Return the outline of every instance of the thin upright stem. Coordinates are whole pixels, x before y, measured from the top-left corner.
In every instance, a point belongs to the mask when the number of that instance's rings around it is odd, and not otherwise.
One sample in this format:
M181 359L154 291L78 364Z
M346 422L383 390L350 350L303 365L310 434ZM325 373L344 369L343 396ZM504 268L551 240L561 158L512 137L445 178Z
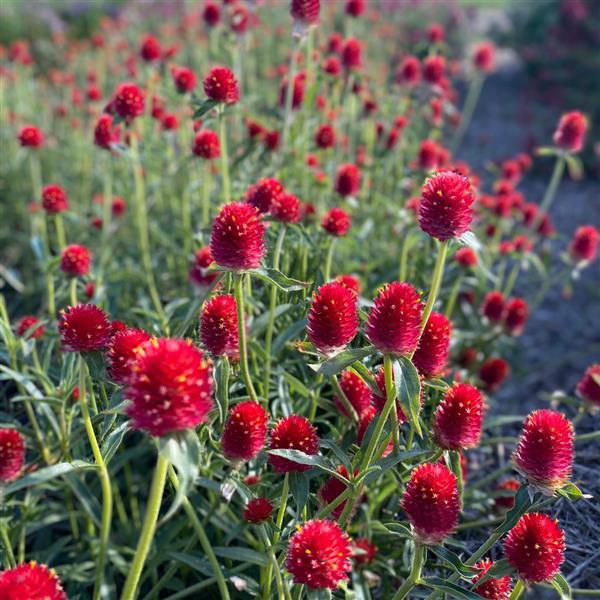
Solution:
M423 545L416 543L412 566L409 576L393 597L393 600L402 600L407 597L410 592L418 583L420 579L425 556L425 548Z
M70 282L69 287L70 302L72 306L76 306L78 304L77 295L77 279L76 277L72 277Z
M448 319L451 319L452 314L454 310L463 279L463 274L461 273L456 279L454 284L451 290L446 306L445 314Z
M224 203L229 203L231 198L229 171L229 164L227 144L227 139L225 113L225 105L221 104L218 111L219 131L219 135L221 154L221 173L222 177L223 199Z
M273 539L272 546L276 546L280 538L284 518L287 506L287 502L289 493L289 473L286 472L284 478L279 508L276 519L275 526L275 531L273 535ZM270 589L273 569L273 565L270 561L266 569L265 581L265 591L264 598L270 598Z
M562 153L557 156L551 178L537 213L531 226L531 231L536 232L545 214L547 214L552 204L559 186L564 170L566 162L564 155Z
M284 154L287 149L291 120L293 93L293 84L296 72L296 52L300 44L301 38L293 37L290 60L288 70L288 77L286 89L285 103L283 121L283 125L281 141L281 160L283 160Z
M524 590L524 585L523 583L519 578L516 583L510 596L509 600L518 600L521 596Z
M324 269L324 282L326 283L330 281L331 275L331 269L333 258L335 246L336 238L332 238L329 244L328 250L327 252L326 261Z
M454 156L459 149L465 134L469 126L475 110L481 91L484 82L484 78L482 75L478 74L472 81L468 91L461 117L460 122L455 134L451 149Z
M66 246L66 238L63 221L62 217L60 213L55 215L55 226L57 238L57 244L61 252Z
M443 277L444 265L447 253L449 243L448 239L439 245L438 253L432 276L429 293L426 305L423 311L420 328L422 332L426 325L438 295Z

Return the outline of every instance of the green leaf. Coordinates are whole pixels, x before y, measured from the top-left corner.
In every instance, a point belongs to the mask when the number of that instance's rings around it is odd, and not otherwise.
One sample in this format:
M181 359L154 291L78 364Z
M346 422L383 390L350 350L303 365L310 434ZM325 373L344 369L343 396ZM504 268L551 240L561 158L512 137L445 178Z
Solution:
M84 461L76 460L70 463L64 462L40 469L15 481L4 488L4 493L7 495L26 488L44 483L63 475L74 472L91 469L95 469L96 465Z
M320 374L327 376L336 375L351 365L355 362L373 354L374 350L371 346L367 348L363 348L344 350L333 357L320 364L315 370Z
M448 594L452 598L456 598L466 600L481 600L481 596L469 590L467 590L455 584L437 577L430 577L422 579L423 584L440 592Z
M467 231L458 238L458 240L460 243L473 249L474 251L479 252L482 248L481 244L473 232Z
M375 462L373 466L378 468L365 476L364 480L364 484L368 484L373 482L389 469L394 467L399 463L413 458L429 454L428 450L417 449L419 450L413 450L397 453L393 453Z
M301 472L291 472L289 479L290 492L296 503L296 514L299 515L306 505L308 500L309 492L309 483L305 473Z
M540 147L536 149L536 155L541 156L556 156L562 152L558 149L554 147Z
M219 419L220 423L224 423L228 409L228 402L230 367L229 360L225 357L221 357L217 362L214 369L213 377L215 384L215 398L219 411Z
M592 496L588 494L584 494L574 483L569 482L564 486L556 491L556 492L570 501L574 501L586 498L587 499L592 498Z
M195 104L196 109L193 115L193 119L197 119L200 118L209 111L219 104L219 102L215 100L209 99L205 100Z
M570 600L572 596L570 587L568 583L561 573L557 573L554 577L550 582L557 592L562 600Z
M249 331L250 334L255 337L260 336L265 330L271 317L270 311L268 311L253 320L250 326ZM275 308L274 315L274 319L277 319L284 314L293 308L294 305L290 304L280 304Z
M422 432L419 421L420 403L420 382L417 370L409 359L405 357L401 357L393 360L393 369L394 381L396 389L396 395L405 414L417 434L422 438Z
M325 471L336 478L347 481L347 480L337 473L335 466L326 458L320 455L309 455L301 451L290 449L279 449L277 450L269 450L268 453L273 455L278 456L299 464L307 465L318 468Z
M113 430L106 438L102 446L101 450L105 463L108 464L118 449L123 440L125 435L129 429L129 421L126 421Z
M583 175L583 166L581 160L577 157L570 154L566 154L565 157L566 162L568 171L571 178L576 181L582 179Z
M506 559L502 559L495 562L478 581L473 585L480 585L486 581L493 578L500 578L505 576L510 575L514 572L514 568L510 565Z
M266 554L260 553L249 548L230 546L228 547L214 547L213 550L216 555L221 557L230 559L235 561L252 563L261 566L267 566L268 562L268 558Z
M333 451L336 457L346 468L349 473L352 472L352 468L350 459L344 451L331 439L327 438L321 440L320 444L321 448L327 448Z
M274 285L284 292L298 291L302 290L310 285L309 283L290 278L288 277L278 270L270 268L259 268L248 271L254 276L258 277L258 278Z
M394 535L412 539L413 534L410 528L406 526L401 523L385 523L377 522L377 525L373 524L375 529Z
M168 554L173 560L178 561L184 564L208 577L213 576L213 572L212 568L207 560L186 553L178 552L169 552Z
M429 550L450 566L458 575L464 578L470 579L476 576L478 570L463 563L459 556L447 548L440 546L431 546Z
M532 505L527 485L522 485L519 489L515 497L515 505L507 513L504 520L495 531L496 534L502 535L507 532L515 526L523 514L525 514Z

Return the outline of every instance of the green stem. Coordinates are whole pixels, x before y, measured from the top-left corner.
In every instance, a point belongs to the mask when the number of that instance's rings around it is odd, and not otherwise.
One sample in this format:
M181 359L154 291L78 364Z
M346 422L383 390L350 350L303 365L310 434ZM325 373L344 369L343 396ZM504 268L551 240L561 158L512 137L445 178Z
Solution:
M475 110L481 91L484 81L483 76L477 75L473 80L469 88L462 113L460 122L455 134L451 149L453 155L455 155L461 145L464 135L468 128Z
M66 238L62 216L60 213L55 215L55 226L57 238L57 244L61 252L66 246Z
M524 590L524 586L523 582L519 579L518 579L512 592L510 596L509 600L518 600L521 596Z
M520 262L517 262L513 267L510 272L504 287L503 293L507 298L513 290L519 273L520 267Z
M350 416L354 422L358 422L359 417L354 407L350 402L348 398L343 390L340 385L336 375L333 375L331 378L332 387L333 387L348 416Z
M72 306L76 306L78 304L77 295L77 278L72 276L69 287L70 297L70 302Z
M295 56L300 44L300 39L294 37L293 40L289 65L288 70L288 78L287 82L284 112L280 153L282 161L287 147L291 120L293 93L293 85L296 72L296 63Z
M276 546L280 538L284 518L287 506L289 491L289 473L286 471L284 478L281 496L281 500L275 523L275 530L273 536L273 541L272 546ZM272 562L269 562L266 572L265 579L265 589L264 598L270 598L270 590L273 568Z
M331 273L331 268L332 264L336 238L331 238L331 239L327 253L325 266L324 271L324 282L326 283L330 281Z
M438 295L443 277L444 265L447 253L449 243L448 239L439 245L438 253L432 276L429 294L426 305L423 311L420 328L422 332L426 325Z
M3 546L5 550L7 564L8 568L14 568L16 565L16 563L11 543L6 530L6 527L3 522L0 522L0 537ZM1 490L0 493L0 500L2 500L1 495Z
M547 214L552 204L563 174L566 162L565 158L563 154L559 154L556 158L553 172L550 181L531 227L532 232L536 232L545 214Z
M412 566L409 576L393 597L393 600L404 600L419 581L425 557L425 548L423 545L416 543Z
M206 160L202 170L202 221L204 227L208 227L210 218L210 193L211 183L210 162Z
M400 452L399 427L396 399L396 392L393 377L393 367L391 357L386 356L384 359L384 377L386 393L386 402L391 397L395 398L392 404L391 416L392 414L392 434L394 450L396 452Z
M289 597L289 589L284 586L280 567L274 551L273 546L270 541L264 525L260 525L259 528L260 535L269 557L269 564L274 572L277 590L277 597L281 599ZM264 596L265 600L270 600L270 595L267 591L268 585L265 585L265 589L266 595Z
M445 314L448 319L451 319L452 314L454 310L463 279L463 274L461 273L456 279L454 284L451 290L450 295L447 302Z
M227 145L225 111L225 107L222 103L219 107L218 115L219 127L219 134L221 153L221 168L223 192L223 199L224 203L229 203L231 198L229 171L229 163Z

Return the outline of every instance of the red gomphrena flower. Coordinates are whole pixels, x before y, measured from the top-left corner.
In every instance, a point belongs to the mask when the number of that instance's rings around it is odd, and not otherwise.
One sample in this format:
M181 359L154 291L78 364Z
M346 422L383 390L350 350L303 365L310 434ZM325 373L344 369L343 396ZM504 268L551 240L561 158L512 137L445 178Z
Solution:
M558 489L567 483L571 473L574 454L574 436L572 424L562 413L548 409L533 411L526 419L518 444L513 456L517 469L526 477L533 486L537 487L547 495L551 495Z
M415 351L419 340L420 328L423 306L420 296L413 286L404 282L394 282L385 286L374 300L374 305L370 310L366 328L366 334L370 341L380 352L406 355Z
M154 436L160 437L169 433L195 427L206 420L208 413L212 406L212 386L211 367L201 351L185 340L176 338L153 338L139 347L124 396L130 403L126 410L132 420L134 428L144 430Z
M145 92L139 86L134 83L129 82L125 82L118 85L114 95L113 102L114 108L117 114L124 119L132 119L143 114L145 109Z
M55 184L47 184L42 191L42 205L45 211L50 214L56 214L68 210L68 200L67 195L63 188Z
M196 75L193 70L187 67L173 67L171 71L173 81L179 94L185 94L190 92L195 88L197 81Z
M84 352L102 350L107 346L112 336L112 330L110 322L105 312L97 306L92 304L79 304L64 309L59 313L58 328L64 350L74 352Z
M287 570L292 574L294 583L307 585L310 589L334 589L343 581L349 579L347 574L351 569L351 564L349 559L351 552L350 539L334 521L316 519L308 521L298 529L290 539L286 563Z
M337 282L331 282L321 286L314 292L311 305L307 319L307 334L309 339L320 352L327 356L333 356L344 348L355 337L358 330L359 322L357 306L357 296L350 290Z
M302 105L305 93L305 88L306 74L302 71L294 76L292 87L292 93L291 108L295 110L299 109ZM285 107L286 103L288 83L288 79L287 77L282 80L280 87L279 103L281 107Z
M210 27L214 27L219 23L220 19L220 6L215 2L208 0L204 7L203 15L203 19L206 25Z
M364 13L366 6L366 0L346 0L345 9L345 13L350 16L356 18L360 16Z
M219 266L237 270L244 270L257 268L266 252L264 237L265 229L258 209L247 202L234 202L224 206L214 220L210 243L210 250L214 259Z
M507 377L509 375L510 369L508 364L504 359L496 357L489 357L481 366L479 372L479 377L485 385L485 389L490 392L497 390Z
M18 477L22 470L25 458L25 441L21 433L17 430L13 428L0 428L0 483L9 483Z
M332 502L348 488L344 483L334 476L330 476L322 485L317 492L317 497L321 506L326 506ZM331 513L334 519L339 518L346 504L346 501L342 501L337 507L335 507ZM337 469L337 473L348 479L349 477L349 473L344 465L340 465Z
M418 216L421 229L433 237L441 241L459 237L468 231L473 219L472 205L475 197L469 179L455 172L447 171L437 173L428 178L422 189Z
M510 576L505 576L498 578L489 578L481 584L473 588L473 592L478 595L489 600L509 600L510 594L512 590L512 580ZM473 579L472 582L475 586L484 576L495 563L489 559L483 559L473 566L480 571Z
M232 71L226 67L218 66L212 68L204 80L203 84L205 93L209 99L220 103L233 104L239 101L240 95L238 87L238 83Z
M337 207L334 207L327 212L323 217L321 225L324 230L330 234L337 237L342 237L346 235L351 225L351 219L347 212L341 208Z
M482 42L476 46L473 55L473 63L476 69L485 73L488 73L492 71L494 67L494 59L495 49L493 44L489 42Z
M366 538L357 538L352 541L352 552L351 557L356 566L361 566L371 564L376 558L378 551L377 546L373 544Z
M317 130L315 134L315 142L318 147L324 149L331 148L335 146L336 138L334 127L329 124L325 124L320 126Z
M529 253L533 248L533 244L531 240L525 235L517 235L513 240L514 251L524 254Z
M307 418L299 415L291 415L278 421L271 432L269 450L288 449L292 449L297 450L309 455L314 455L318 453L320 444L316 429L311 424ZM282 457L274 455L269 453L268 460L274 470L281 473L292 472L302 472L310 469L310 466L296 463Z
M478 265L478 260L477 256L475 252L472 248L466 247L462 247L457 250L454 255L454 259L456 263L463 267L470 267Z
M591 365L585 372L584 375L577 385L576 388L577 393L580 397L589 402L596 405L600 405L600 363Z
M16 328L17 334L21 337L27 337L27 339L38 339L44 336L45 331L45 327L43 323L40 323L38 318L32 315L28 315L21 318L18 323Z
M273 130L265 132L263 140L265 147L271 151L277 150L279 146L281 136L279 130Z
M38 148L44 144L44 135L42 131L37 127L33 125L24 125L19 132L18 137L21 146L26 147Z
M468 348L463 349L459 356L457 361L460 366L465 369L469 369L473 365L477 359L477 349L470 347L466 347Z
M82 245L72 244L65 247L61 253L60 264L60 269L69 276L75 277L84 276L89 273L91 262L91 255L89 249Z
M499 492L507 492L506 495L499 495L495 497L494 504L495 508L502 510L507 510L513 508L515 501L515 495L521 486L521 483L515 479L507 479L499 484L495 489Z
M553 578L559 571L564 560L565 542L564 532L559 528L557 521L542 513L530 513L522 516L515 527L508 533L504 546L505 555L510 565L515 568L520 579L526 582L541 582Z
M590 262L594 260L597 254L600 241L600 234L594 226L590 225L585 225L579 227L575 232L568 248L569 254L571 258L574 262Z
M416 85L419 81L421 77L421 64L419 60L416 56L409 55L404 58L400 64L396 72L395 81L399 84L406 84L412 86Z
M425 139L420 143L417 156L417 163L420 169L431 171L439 166L439 145L433 140Z
M230 14L229 23L230 30L239 35L243 35L246 31L250 22L250 13L244 4L238 4L240 5L234 6Z
M269 519L273 512L273 506L267 498L259 497L250 500L246 506L243 515L244 521L251 523L261 523Z
M439 376L445 369L448 357L452 327L450 320L444 314L437 312L432 312L421 335L417 349L413 356L413 362L420 374L430 378Z
M143 38L140 47L140 55L144 61L148 62L152 62L160 59L162 52L160 44L158 40L154 36L150 34L146 34Z
M120 139L120 127L113 125L113 117L109 114L101 114L97 121L94 130L94 143L101 148L106 149L110 149L112 144L118 143Z
M177 129L179 125L178 117L173 113L164 113L161 119L161 126L163 130L168 131L173 131Z
M210 354L216 357L225 356L236 362L239 358L239 348L238 327L237 308L235 298L228 294L216 295L204 305L200 317L199 333L202 344Z
M481 312L490 322L495 323L502 321L505 315L506 305L505 299L503 293L496 290L494 290L487 293L483 300L481 307Z
M362 43L357 39L353 38L349 38L345 40L341 49L341 63L346 70L354 70L359 69L362 65Z
M572 111L561 116L559 123L553 137L554 144L560 148L569 152L579 152L583 147L588 125L587 118L580 112L576 111Z
M401 506L406 513L416 536L420 543L436 545L453 532L457 524L460 506L456 477L445 465L438 463L425 463L416 467L412 472L401 502Z
M331 56L326 58L322 65L322 70L329 75L333 77L337 77L341 72L341 62L337 56Z
M69 600L63 589L60 581L54 570L49 568L45 565L32 561L24 563L0 573L0 599L5 600Z
M444 57L440 55L430 55L423 60L422 67L422 75L424 80L432 84L440 84L445 76L446 65Z
M335 191L343 197L356 196L360 189L361 179L361 174L359 169L354 163L347 163L339 166L337 170L335 186Z
M131 375L133 362L137 359L139 348L150 339L150 335L142 329L134 328L126 328L115 333L110 340L106 353L107 370L110 377L114 382L122 385L126 384Z
M519 335L522 333L529 314L529 309L527 301L522 298L515 297L508 300L505 308L504 325L507 331L512 335Z
M474 386L464 383L456 383L446 393L438 406L434 415L433 423L434 435L437 443L443 448L449 450L454 450L472 448L478 445L481 434L483 418L483 396Z
M426 32L427 37L430 42L434 44L439 43L443 41L445 37L445 31L443 26L439 23L432 23L427 27Z
M341 375L339 382L340 386L346 397L359 416L371 405L371 390L357 374L349 370L344 370ZM339 398L334 396L334 402L339 411L346 417L350 416Z
M291 0L290 11L292 18L306 26L318 22L320 9L320 0Z
M233 461L249 461L256 457L265 445L269 417L265 409L255 401L244 401L231 408L225 422L221 439L221 443L225 457Z
M361 445L367 430L373 420L378 413L378 410L375 405L370 405L360 416L359 424L357 432L357 443ZM389 444L382 454L382 458L387 456L393 451L393 442L390 440Z
M189 272L189 280L195 285L201 288L209 287L218 276L218 272L209 270L210 265L214 262L209 246L204 246L196 251L194 257L194 263Z
M376 409L377 414L382 411L386 402L386 397L387 395L385 381L385 375L383 365L380 366L375 373L375 380L379 390L378 394L373 391L371 393L371 403ZM398 399L396 401L396 409L399 423L401 424L407 421L406 416ZM366 410L363 414L363 416L367 414ZM394 381L394 377L392 374L392 381Z
M246 192L245 201L258 209L262 213L267 213L271 211L271 203L284 192L284 187L281 182L273 178L261 178L256 184L249 186Z
M349 289L358 295L361 290L361 284L359 280L356 276L349 274L343 274L336 277L335 281L341 284Z
M299 199L294 195L285 191L272 200L270 210L272 217L277 220L287 223L295 223L299 221L301 216L301 204Z
M193 154L207 160L212 160L220 157L221 150L220 147L220 141L216 132L208 129L202 129L195 134L192 149Z

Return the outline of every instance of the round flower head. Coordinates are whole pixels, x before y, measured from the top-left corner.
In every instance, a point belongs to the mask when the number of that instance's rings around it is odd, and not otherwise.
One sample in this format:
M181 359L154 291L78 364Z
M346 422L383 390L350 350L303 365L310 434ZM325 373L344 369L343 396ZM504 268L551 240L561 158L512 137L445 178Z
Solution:
M113 102L114 108L118 115L125 119L132 119L143 114L145 109L145 93L140 87L133 83L127 82L119 84L115 92Z
M195 88L197 79L195 73L190 68L184 67L176 67L172 69L172 77L178 93L183 94L190 92Z
M424 463L413 470L402 499L401 505L408 517L418 541L425 544L437 545L454 531L457 524L460 505L456 479L455 475L444 465L439 463Z
M435 439L442 448L449 450L454 450L470 448L477 446L481 435L483 416L483 398L480 392L472 385L465 383L455 383L453 387L448 390L437 408L434 417L433 424Z
M290 13L293 19L307 25L316 23L319 19L320 4L320 0L291 0Z
M353 539L352 546L352 561L358 566L371 564L376 558L378 551L377 546L373 544L366 538Z
M320 126L317 130L315 134L315 142L318 147L324 149L331 148L335 145L336 137L335 131L333 127L329 124L325 124Z
M423 70L422 68L423 79L429 83L434 84L439 84L445 76L445 72L446 66L444 57L440 55L430 55L423 60Z
M279 420L275 425L271 433L269 450L288 449L292 449L304 452L306 454L313 455L318 453L319 447L319 439L316 430L305 417L297 415L291 415ZM301 472L310 469L310 466L296 463L282 457L271 454L268 454L268 461L276 472Z
M321 353L328 356L334 355L344 348L356 335L359 323L357 304L357 296L349 289L337 282L332 282L319 287L313 295L311 306L307 318L307 330L308 338Z
M25 442L23 437L19 431L13 428L0 428L0 483L7 483L17 478L22 470L25 458Z
M445 171L434 174L426 181L422 189L418 215L421 229L433 237L441 241L459 237L469 230L473 217L472 205L474 198L472 187L469 179L455 172L449 171Z
M600 242L600 233L594 226L588 225L584 225L577 229L569 245L568 251L571 258L574 262L592 262L596 256Z
M350 70L359 69L362 65L362 45L360 41L354 38L345 39L341 49L341 62L345 69Z
M335 185L335 191L343 197L354 196L360 191L361 174L357 166L351 162L338 166Z
M366 327L366 334L373 345L382 353L391 353L401 355L409 354L415 351L419 340L420 326L423 308L423 304L418 293L409 283L394 282L387 285L379 292L370 311Z
M318 490L317 497L322 507L326 506L332 502L346 490L347 486L340 480L334 476L330 476ZM335 507L331 513L334 519L338 519L344 509L347 501L343 501ZM348 479L349 478L349 474L345 466L341 465L337 468L337 473Z
M112 335L112 328L106 313L96 305L90 304L81 304L74 306L69 306L61 311L58 320L58 328L64 350L75 352L85 352L105 349Z
M89 249L84 246L76 244L72 244L65 247L61 253L60 268L64 273L73 277L84 276L89 273L91 261L91 257Z
M256 457L265 444L268 422L268 414L261 405L253 401L244 401L231 408L225 423L221 439L221 443L224 455L230 460L237 461L248 461Z
M203 19L207 26L212 27L216 26L219 22L220 18L220 5L210 0L207 0L204 9L203 15Z
M211 160L220 157L221 150L220 149L220 141L217 134L214 131L206 129L202 129L195 134L192 149L193 154L207 160Z
M600 363L598 363L590 366L585 372L584 377L577 383L576 390L578 395L585 400L593 404L600 406Z
M346 397L359 416L371 405L371 391L359 376L350 370L346 370L340 375L339 384ZM339 398L334 395L334 402L339 411L346 417L350 416Z
M485 73L488 73L492 71L494 67L494 57L495 47L489 42L483 42L476 47L473 56L473 63L476 69Z
M397 69L395 79L398 84L405 84L413 86L421 79L421 65L419 60L416 56L409 55L404 58Z
M45 327L43 323L39 323L39 319L32 315L27 315L20 319L17 325L17 334L21 337L27 336L28 339L38 339L44 336L45 331Z
M239 360L238 322L236 301L232 295L224 294L215 296L204 305L200 317L200 324L199 331L202 344L212 356L226 356L233 360Z
M417 157L417 163L420 169L429 171L439 166L439 152L440 146L433 140L425 139L419 145Z
M139 348L150 339L150 335L146 332L140 329L134 328L127 328L114 334L109 343L106 354L106 358L108 369L108 373L112 380L119 384L125 384L128 380L131 374L133 363L137 357Z
M343 274L336 277L335 281L343 285L358 295L361 290L361 284L359 280L356 276L349 274Z
M68 201L66 192L59 186L55 184L49 184L44 187L42 191L42 205L45 211L50 214L56 214L64 211L68 209Z
M452 325L448 318L441 313L436 312L432 312L420 337L418 347L413 356L413 362L420 374L431 378L439 376L445 369L448 357Z
M345 236L351 225L351 220L349 215L343 209L335 207L329 210L324 216L322 220L322 227L325 231L334 236L339 237Z
M505 576L497 578L491 578L485 581L481 585L476 585L484 576L495 563L489 559L484 559L473 566L480 571L473 579L472 583L477 586L473 590L473 592L480 596L489 600L509 600L510 594L512 590L512 580L510 576Z
M487 391L492 392L498 389L507 377L509 375L510 369L508 364L503 358L491 357L481 365L479 372L479 376L484 384Z
M515 297L508 300L506 304L506 310L504 320L504 324L508 332L512 335L519 335L522 333L529 314L529 309L527 301L522 298Z
M203 288L210 286L218 276L217 271L209 271L208 269L214 261L209 246L204 246L196 251L194 257L194 263L189 274L190 281L198 287Z
M494 290L487 293L483 300L481 308L482 313L490 322L495 323L502 321L505 315L505 308L506 308L504 295L500 291Z
M335 522L327 520L311 520L300 526L290 539L286 563L286 568L292 575L295 584L304 584L311 589L335 589L343 581L349 579L347 574L351 569L351 564L349 559L351 552L350 539Z
M113 117L109 114L103 114L99 116L94 129L94 143L101 148L110 149L112 144L118 143L120 139L120 130L118 126L113 125Z
M306 75L304 71L302 71L295 75L291 87L292 94L291 103L291 107L294 111L301 107L304 100ZM280 87L279 103L282 108L286 106L287 102L288 79L287 77L282 80Z
M21 146L26 147L31 147L36 148L42 146L44 142L44 136L41 130L35 126L31 125L26 125L19 130L18 138Z
M346 0L345 9L345 13L350 16L356 18L362 15L365 9L366 5L366 0Z
M504 546L505 555L510 565L515 568L520 579L526 582L539 582L546 581L554 577L559 571L564 560L565 542L564 532L560 529L556 521L543 513L530 513L522 516L515 527L508 533Z
M472 248L466 247L462 247L457 250L454 255L454 259L456 263L463 267L470 267L478 265L478 259L476 254Z
M153 35L147 34L143 37L140 47L140 55L145 62L150 62L158 60L161 56L162 50L159 42Z
M533 411L526 419L518 444L513 456L517 469L528 479L530 483L548 495L552 494L567 483L571 474L574 452L574 436L572 424L562 413L548 409Z
M68 600L67 596L56 573L45 565L32 561L24 563L0 573L0 600Z
M556 130L553 136L553 140L556 146L569 152L579 152L583 146L588 126L587 118L580 112L574 111L562 115Z
M279 181L273 178L262 178L254 185L249 186L245 198L246 202L257 208L262 213L267 213L271 211L272 202L284 192L284 187Z
M301 214L301 204L299 199L294 195L290 193L284 192L272 201L271 206L271 213L274 219L288 223L295 223L299 221Z
M218 66L212 68L204 80L203 84L205 93L209 99L220 103L233 104L239 101L240 96L238 87L238 83L232 71L226 67Z
M243 513L243 517L246 522L253 523L261 523L267 520L271 517L273 511L273 507L270 501L266 498L262 497L258 497L249 501Z
M219 266L237 270L245 270L258 267L266 252L264 240L265 229L259 212L254 206L245 202L234 202L224 206L214 220L210 243L210 249L213 257Z
M206 420L208 413L212 406L212 388L211 367L202 352L183 339L173 338L150 339L137 350L138 357L134 364L124 396L130 403L126 410L133 422L133 428L144 430L154 436L160 437L169 433L195 427Z

